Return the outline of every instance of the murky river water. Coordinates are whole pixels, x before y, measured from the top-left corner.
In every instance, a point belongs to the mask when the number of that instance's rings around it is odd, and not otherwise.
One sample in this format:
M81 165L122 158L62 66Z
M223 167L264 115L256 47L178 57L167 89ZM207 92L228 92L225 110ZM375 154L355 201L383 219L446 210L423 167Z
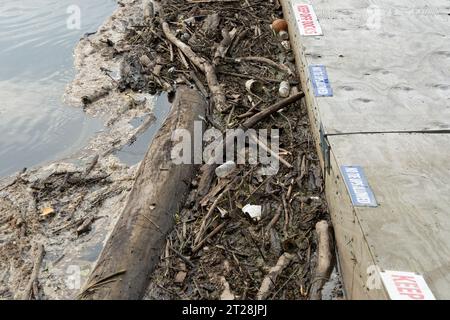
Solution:
M67 156L81 148L94 133L102 128L102 120L89 118L79 109L64 105L62 100L65 87L74 76L73 59L73 50L80 37L87 32L94 32L117 6L116 0L0 0L0 178L13 173L24 168ZM80 15L80 29L77 28L77 16L78 8Z

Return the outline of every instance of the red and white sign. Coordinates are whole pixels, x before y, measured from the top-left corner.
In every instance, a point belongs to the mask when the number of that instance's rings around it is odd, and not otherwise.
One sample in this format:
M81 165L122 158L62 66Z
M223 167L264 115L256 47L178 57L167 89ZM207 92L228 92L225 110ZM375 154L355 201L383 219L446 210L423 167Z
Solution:
M381 272L381 277L387 291L389 295L392 300L436 300L430 289L426 283L422 275L417 274L412 272L392 271L386 271Z
M296 17L297 23L299 27L301 35L309 36L313 36L322 35L322 30L317 17L312 6L312 5L301 3L297 3L300 1L292 1L292 5L295 17Z

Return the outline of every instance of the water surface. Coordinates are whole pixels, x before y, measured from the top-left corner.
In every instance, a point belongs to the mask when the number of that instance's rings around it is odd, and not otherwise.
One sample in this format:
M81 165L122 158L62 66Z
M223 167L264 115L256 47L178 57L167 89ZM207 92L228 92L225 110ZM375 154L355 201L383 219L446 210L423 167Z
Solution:
M163 124L167 117L171 109L171 104L169 101L167 93L163 93L155 97L154 107L152 111L155 118L151 125L145 131L145 132L138 136L134 142L121 148L116 154L121 161L129 166L135 165L143 159L156 134ZM130 124L136 128L142 125L146 120L149 115L148 115L133 119Z
M117 5L116 0L0 0L0 178L22 169L67 156L82 148L93 134L103 127L101 120L87 117L80 109L64 105L62 100L65 87L74 78L73 57L73 49L80 38L87 32L95 32L105 19L112 14ZM80 29L68 28L68 22L73 22L74 7L80 9ZM77 26L73 23L69 23L71 27Z

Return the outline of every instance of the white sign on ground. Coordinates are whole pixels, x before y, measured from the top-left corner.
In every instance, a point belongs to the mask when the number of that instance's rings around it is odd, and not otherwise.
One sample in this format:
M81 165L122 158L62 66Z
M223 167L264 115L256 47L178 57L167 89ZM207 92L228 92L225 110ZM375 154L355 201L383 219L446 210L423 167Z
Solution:
M392 300L435 300L434 296L423 277L423 276L412 272L394 271L387 271L381 272L381 277L385 287L389 295Z
M323 35L322 30L317 17L312 6L312 5L301 3L301 1L292 1L292 6L293 10L301 35L312 36Z

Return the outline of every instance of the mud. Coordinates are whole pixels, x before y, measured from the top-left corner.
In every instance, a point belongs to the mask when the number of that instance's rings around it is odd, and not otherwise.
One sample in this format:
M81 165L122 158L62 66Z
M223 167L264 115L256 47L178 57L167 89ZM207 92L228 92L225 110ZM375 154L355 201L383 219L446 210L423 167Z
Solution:
M143 155L142 151L135 153L133 164L129 166L119 159L121 150L132 147L137 138L149 130L156 131L161 124L170 106L165 96L159 98L147 92L121 91L115 89L116 81L102 70L118 70L125 57L113 53L104 39L124 40L123 26L138 23L143 19L136 1L122 1L123 5L104 23L96 33L82 38L74 51L76 74L74 81L67 87L65 101L73 106L83 108L86 113L105 121L105 129L93 137L84 149L65 159L29 169L0 181L0 299L20 298L32 270L36 243L43 244L46 252L38 280L40 289L32 298L41 299L66 299L75 297L97 258L109 233L112 229L134 180L137 166ZM82 98L99 91L106 93L100 98L86 106ZM76 232L83 224L88 225L92 219L92 224L82 233ZM155 104L160 105L159 118L152 112ZM46 217L43 213L50 208L54 212Z

